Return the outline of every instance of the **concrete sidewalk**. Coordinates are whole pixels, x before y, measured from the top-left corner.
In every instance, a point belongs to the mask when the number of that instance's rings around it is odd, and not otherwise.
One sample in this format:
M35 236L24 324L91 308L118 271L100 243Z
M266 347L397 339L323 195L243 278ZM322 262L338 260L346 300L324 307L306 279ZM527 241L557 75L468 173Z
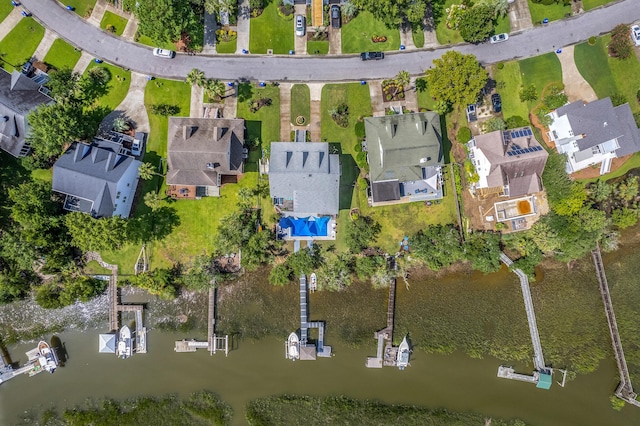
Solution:
M132 16L128 21L126 26L122 35L123 38L133 41L137 32L138 28L138 20L134 17Z
M190 108L190 112L189 116L193 118L203 118L203 113L204 107L203 105L204 91L202 87L196 85L192 85L191 87Z
M401 24L399 29L400 33L400 44L405 46L405 50L411 50L416 49L412 34L411 27L410 25L403 25Z
M238 2L237 31L237 46L236 53L238 54L243 53L243 50L249 51L250 25L250 9L248 0L241 0Z
M383 104L383 97L381 81L379 80L373 80L366 82L369 88L371 105L372 107L372 116L377 117L381 117L385 115L385 107Z
M17 24L23 18L21 14L22 8L15 7L9 14L0 24L0 40L2 40Z
M423 18L424 40L424 48L434 48L440 46L437 40L436 31L436 26L435 21L433 15L431 4L427 2L427 9L426 7L425 17Z
M44 37L43 38L36 49L32 57L39 61L43 61L47 53L56 39L58 38L56 34L52 31L48 29L45 29Z
M291 93L292 83L279 83L280 105L280 141L291 141L291 132L292 128L291 121Z
M100 27L100 24L105 12L107 9L107 4L105 0L98 0L93 8L91 16L87 20L87 22L97 27Z
M321 95L324 84L322 83L311 83L308 84L310 91L310 99L311 103L310 108L310 118L309 129L311 141L319 142L321 140Z
M529 8L528 0L517 0L509 6L509 15L511 26L511 32L521 31L527 29L532 28L533 26L532 20Z

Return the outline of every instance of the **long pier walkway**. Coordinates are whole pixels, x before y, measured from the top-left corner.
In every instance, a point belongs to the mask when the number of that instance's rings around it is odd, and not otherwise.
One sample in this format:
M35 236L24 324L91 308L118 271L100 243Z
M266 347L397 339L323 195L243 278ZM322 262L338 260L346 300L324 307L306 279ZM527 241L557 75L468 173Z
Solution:
M300 345L306 345L308 340L308 330L309 326L308 322L307 301L307 290L306 275L302 274L300 277L300 312L301 334Z
M517 275L520 280L521 287L528 321L530 333L534 351L534 366L536 370L541 371L547 370L543 355L542 347L540 341L536 319L527 275L521 269L514 269L513 272ZM509 267L513 266L513 261L505 254L502 252L500 258L503 263Z
M592 251L592 257L595 267L610 332L614 353L620 376L620 384L614 394L625 401L640 407L640 402L636 400L637 395L633 390L629 373L617 325L607 281L599 245Z

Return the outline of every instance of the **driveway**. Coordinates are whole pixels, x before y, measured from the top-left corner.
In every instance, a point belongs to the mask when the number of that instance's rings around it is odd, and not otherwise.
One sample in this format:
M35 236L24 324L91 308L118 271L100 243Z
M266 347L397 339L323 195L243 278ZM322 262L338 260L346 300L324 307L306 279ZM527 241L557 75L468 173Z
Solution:
M341 46L341 29L337 28L329 27L328 31L329 45L329 55L339 55L342 53Z
M238 0L237 31L237 45L236 54L242 54L243 50L249 51L250 25L250 9L248 0Z
M404 69L414 76L420 74L437 58L450 49L473 54L484 64L529 57L553 51L560 47L586 40L591 36L607 32L621 22L630 22L640 19L640 7L634 7L638 0L624 0L560 21L555 21L544 27L535 27L513 35L508 42L499 47L486 43L476 45L462 44L447 48L398 52L388 52L384 60L373 63L359 61L358 56L324 57L297 55L268 56L246 55L215 57L178 55L174 60L153 57L149 47L131 43L93 27L75 14L70 13L54 0L22 0L24 4L43 25L53 30L61 37L91 54L116 65L142 73L165 78L182 79L193 68L203 69L208 75L225 80L245 79L267 81L351 81L363 79L380 79L397 74L398 70ZM240 31L243 21L248 28L248 0L243 0L242 5L247 5L246 17L238 20L239 35L238 42L239 48L248 41L248 30Z
M299 15L306 16L306 4L294 4L294 29L293 27L294 34L294 38L295 42L294 49L296 55L307 55L307 31L309 24L305 18L305 23L306 27L304 36L299 36L295 35L295 16Z
M144 94L146 85L148 81L146 75L132 72L130 85L128 93L118 107L112 112L105 117L100 126L100 133L111 129L114 119L118 117L127 117L134 125L137 131L149 133L150 129L149 121L146 109L144 103Z
M562 79L565 86L564 90L570 102L581 100L590 102L598 99L594 91L587 81L582 76L579 72L575 64L574 57L574 46L567 46L562 49L562 53L558 54L562 70Z
M509 15L511 26L511 33L528 29L533 27L533 25L529 8L528 0L517 0L509 6Z

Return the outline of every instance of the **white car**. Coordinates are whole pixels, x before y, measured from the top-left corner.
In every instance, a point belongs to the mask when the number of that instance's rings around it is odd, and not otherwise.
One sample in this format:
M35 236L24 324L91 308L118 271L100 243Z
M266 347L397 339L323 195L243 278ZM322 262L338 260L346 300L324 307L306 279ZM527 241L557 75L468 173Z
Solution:
M158 57L170 59L175 57L175 52L170 50L158 48L154 48L153 51L153 55Z
M306 25L305 21L306 21L305 17L302 15L298 15L296 16L295 25L295 32L296 36L304 36L306 31Z
M633 40L635 46L640 46L640 26L636 25L635 25L631 27L631 34L632 42Z
M493 44L502 42L507 41L509 37L507 33L500 33L502 34L497 34L491 37L490 39L490 43Z

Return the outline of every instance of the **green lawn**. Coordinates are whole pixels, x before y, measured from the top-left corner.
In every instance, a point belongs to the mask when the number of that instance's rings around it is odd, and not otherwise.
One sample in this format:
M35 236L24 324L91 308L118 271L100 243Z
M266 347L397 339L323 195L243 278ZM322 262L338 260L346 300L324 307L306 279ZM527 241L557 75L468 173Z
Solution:
M597 7L605 5L614 1L615 0L582 0L583 7L585 11L587 11Z
M69 5L73 7L75 13L82 17L88 17L89 13L89 9L93 9L96 3L96 0L65 0L61 3L65 6Z
M114 110L122 101L125 97L129 89L131 77L131 72L118 67L104 62L99 64L95 63L95 61L91 61L86 70L85 73L92 68L99 66L108 69L111 73L111 79L109 83L109 89L108 93L96 101L102 106Z
M576 66L582 75L593 88L599 98L610 96L615 93L620 93L625 96L633 112L640 112L640 105L635 101L636 93L640 87L640 64L635 54L626 60L608 57L606 45L610 42L610 34L597 39L596 43L592 47L585 43L575 46L575 56Z
M279 88L271 85L261 88L250 85L245 85L244 88L238 90L246 90L238 100L237 109L237 117L246 119L245 125L247 130L247 136L251 139L256 137L260 138L262 146L266 146L275 141L280 141L280 107ZM260 108L256 113L252 113L249 109L248 101L240 101L246 97L246 99L271 98L272 105Z
M574 53L574 60L577 68L582 76L591 86L594 90L598 98L603 98L611 95L617 92L615 81L608 64L608 56L604 42L602 37L598 37L596 43L592 46L585 42L575 46Z
M424 47L425 40L424 37L424 32L421 25L417 26L413 26L415 27L412 29L412 36L414 44L417 48L421 48Z
M249 49L251 53L260 54L266 54L268 49L272 49L274 54L288 54L289 50L294 50L294 30L293 15L290 15L290 19L286 20L280 17L277 12L277 2L270 2L259 17L250 19L250 36Z
M11 12L14 8L12 5L10 1L5 1L0 3L0 22L6 18Z
M175 50L176 46L172 43L168 42L160 42L160 43L153 41L149 36L142 35L138 32L136 35L136 40L138 43L152 47L159 47L165 49L171 50Z
M82 52L75 50L75 48L58 37L54 42L50 49L47 53L43 61L47 64L57 69L67 68L72 69L80 58Z
M508 14L503 17L498 18L494 28L495 28L494 32L495 34L506 33L510 33L511 29L510 19L509 18Z
M523 84L520 66L517 61L503 62L503 68L499 70L497 66L493 67L493 77L498 83L497 92L501 95L503 108L504 118L515 116L519 116L528 121L529 107L526 102L521 102L519 96Z
M308 86L304 84L295 84L291 90L291 122L293 125L297 125L296 121L296 117L301 116L305 118L304 124L308 126L310 119L310 91Z
M540 3L535 3L530 0L528 0L530 13L531 13L531 18L534 25L540 25L544 18L548 18L551 21L559 20L564 18L566 14L571 13L571 5L564 6L562 2L549 5L544 5Z
M2 57L2 64L3 68L10 72L16 68L21 69L24 63L30 59L44 35L44 28L31 18L22 18L0 43L0 51L4 54Z
M328 54L329 50L329 42L327 41L308 41L307 44L307 53L312 55L315 54L320 54L324 55Z
M341 32L343 53L358 53L368 51L379 51L398 50L400 45L400 36L399 29L395 28L389 29L382 22L375 19L371 13L362 11L353 19L347 24L343 26ZM374 43L371 38L375 35L388 37L386 42Z
M542 92L545 87L552 83L562 83L562 71L560 62L555 51L549 53L519 61L519 65L522 76L522 82L525 88L534 83L540 99L542 98Z
M106 30L109 25L112 25L114 29L114 34L120 36L122 35L127 24L128 20L120 16L109 11L105 11L102 19L100 25L101 28Z
M459 4L463 2L460 0L447 0L441 8L442 12L442 15L436 25L436 35L438 43L445 45L459 43L463 42L463 40L458 31L458 30L449 29L446 25L446 20L447 14L446 9L455 4Z
M237 48L237 40L232 40L234 41L224 42L218 42L216 45L216 51L217 53L226 54L232 54L236 52Z

